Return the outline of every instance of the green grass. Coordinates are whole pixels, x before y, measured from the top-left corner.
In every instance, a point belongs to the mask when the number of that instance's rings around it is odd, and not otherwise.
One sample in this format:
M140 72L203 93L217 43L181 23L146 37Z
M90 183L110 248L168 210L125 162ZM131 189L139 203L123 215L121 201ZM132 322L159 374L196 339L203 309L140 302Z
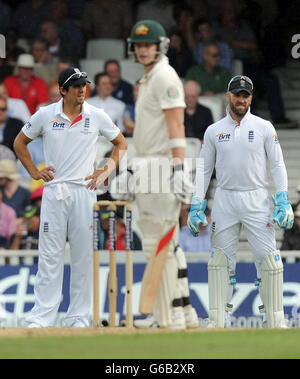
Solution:
M300 329L280 330L260 330L233 330L181 333L118 335L111 335L59 337L38 337L0 338L0 358L4 359L17 358L51 358L56 359L81 358L142 359L146 358L155 359L167 359L234 358L241 359L254 358L258 359L279 358L300 358Z

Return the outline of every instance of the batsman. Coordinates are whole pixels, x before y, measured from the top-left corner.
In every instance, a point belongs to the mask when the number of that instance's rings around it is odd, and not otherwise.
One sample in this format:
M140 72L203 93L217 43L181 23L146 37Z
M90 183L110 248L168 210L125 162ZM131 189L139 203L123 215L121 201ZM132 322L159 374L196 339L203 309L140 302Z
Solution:
M160 279L159 286L152 312L145 320L135 320L135 326L140 328L163 327L182 329L189 327L198 327L199 323L195 309L191 306L187 275L187 266L185 256L178 244L179 227L178 223L181 203L190 203L193 191L193 185L189 178L184 162L186 142L184 128L184 110L185 106L183 86L175 70L170 66L166 55L169 45L169 41L163 28L159 23L152 20L144 20L138 22L133 26L128 43L129 54L134 55L137 61L143 65L145 74L140 83L138 98L136 104L136 123L133 136L136 155L143 161L143 175L149 175L149 180L153 185L154 177L150 175L152 163L157 160L169 159L168 175L172 190L167 193L141 193L135 193L135 198L138 209L139 217L138 223L143 239L143 248L148 264L146 271L149 267L158 242L173 228L174 232L168 244L167 256L161 278L156 278L150 274L151 279L144 277L143 284L146 279L153 281L153 285ZM121 174L117 180L121 181L129 179ZM154 264L150 271L155 274L158 269ZM147 305L147 298L141 298L142 302Z
M274 223L285 230L293 227L294 217L288 196L288 180L282 152L274 126L268 121L254 115L250 111L254 85L249 77L239 75L232 78L228 86L227 98L228 106L226 117L211 125L205 133L203 146L199 157L204 160L204 193L200 196L196 185L188 220L188 226L194 236L199 235L199 225L207 223L204 213L206 205L205 195L215 166L216 171L217 185L212 211L211 243L212 252L208 265L209 309L210 327L219 327L230 326L231 299L236 281L236 255L241 228L243 227L254 257L257 273L255 283L259 290L262 303L260 310L264 317L268 328L285 328L283 305L283 267L280 252L276 247ZM275 208L272 215L268 197L268 164L277 191L273 201ZM201 181L196 177L196 183Z

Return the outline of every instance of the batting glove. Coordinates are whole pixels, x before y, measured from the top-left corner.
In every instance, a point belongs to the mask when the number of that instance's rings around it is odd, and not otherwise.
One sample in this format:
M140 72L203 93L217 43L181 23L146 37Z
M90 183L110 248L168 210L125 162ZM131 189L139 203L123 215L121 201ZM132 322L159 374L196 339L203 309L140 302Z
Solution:
M204 225L202 226L207 226L208 224L204 211L205 211L207 204L207 200L204 200L202 203L199 197L194 197L191 205L188 217L187 224L188 228L194 237L200 236L199 235L200 224Z
M191 180L189 171L187 166L186 164L184 165L179 165L174 167L173 170L173 174L170 179L171 185L171 190L175 195L180 202L184 204L190 204L194 190L194 185L192 181Z
M292 208L289 201L288 194L287 192L278 192L276 193L276 197L275 199L272 195L272 200L275 207L273 214L273 223L275 223L281 228L287 230L292 228L294 223L294 216Z

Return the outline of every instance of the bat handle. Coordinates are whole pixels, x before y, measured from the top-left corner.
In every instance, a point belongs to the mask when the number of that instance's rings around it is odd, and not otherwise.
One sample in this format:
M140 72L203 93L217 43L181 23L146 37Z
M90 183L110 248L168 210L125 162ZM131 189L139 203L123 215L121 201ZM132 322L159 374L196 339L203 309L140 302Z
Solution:
M126 327L133 327L133 319L132 298L133 276L133 259L132 255L133 243L132 215L132 203L128 203L126 206L126 241L125 239L126 247L126 261L125 266L126 274L125 272L126 282Z
M99 244L99 207L95 204L93 214L93 251L94 249L93 256L93 327L98 328L100 323L99 302L99 295L100 297L99 290Z

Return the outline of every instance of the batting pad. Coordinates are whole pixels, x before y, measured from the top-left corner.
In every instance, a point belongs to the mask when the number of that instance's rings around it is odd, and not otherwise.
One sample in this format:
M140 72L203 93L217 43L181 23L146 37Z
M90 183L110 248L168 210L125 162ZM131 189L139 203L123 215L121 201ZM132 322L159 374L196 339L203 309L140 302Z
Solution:
M223 328L225 327L225 312L226 308L229 285L228 260L226 255L219 249L213 249L212 254L208 262L208 276L209 298L209 319L216 327Z
M284 323L283 298L283 266L280 254L280 251L274 251L266 256L263 261L262 266L262 274L261 283L262 295L267 319L267 323L269 328L279 328L283 327Z

